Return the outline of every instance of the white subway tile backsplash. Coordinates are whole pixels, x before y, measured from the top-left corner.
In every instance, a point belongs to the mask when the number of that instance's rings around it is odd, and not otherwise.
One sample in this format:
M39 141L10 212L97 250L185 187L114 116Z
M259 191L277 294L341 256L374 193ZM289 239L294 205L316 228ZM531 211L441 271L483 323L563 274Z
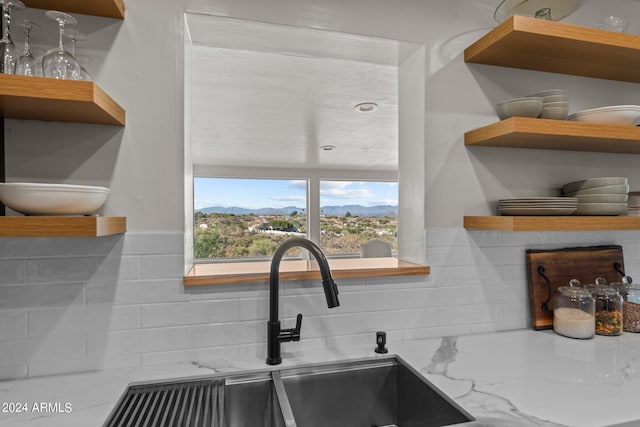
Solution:
M141 305L141 325L143 328L150 327L212 323L233 322L238 321L239 306L238 301L203 301L201 302L189 302L169 303L146 305Z
M71 334L98 331L140 328L140 308L136 306L120 306L102 305L79 308L70 308L55 310L42 310L29 312L29 336L44 336L54 333L67 333Z
M130 304L138 304L162 302L173 302L186 301L190 300L190 295L186 294L181 277L180 279L169 279L126 281L120 281L116 283L108 281L93 281L88 283L86 287L87 297L87 304L113 304L117 305Z
M0 285L16 285L26 283L27 279L27 264L25 260L0 260Z
M355 313L353 314L339 314L322 316L306 317L303 321L302 327L304 330L304 336L308 338L313 337L322 337L362 333L366 331L365 324L365 313ZM293 322L293 318L288 321Z
M404 331L403 335L405 340L422 339L432 338L470 334L471 332L472 325L454 325L452 326L441 326L429 328L408 329Z
M365 289L369 290L390 288L395 289L418 288L428 286L430 282L430 276L423 276L418 275L414 276L402 276L380 277L371 277L365 279Z
M504 306L501 304L476 304L472 305L465 305L443 306L434 309L437 310L438 322L441 326L456 325L470 325L482 322L501 322L504 318Z
M261 283L251 283L228 285L198 286L193 286L184 288L184 293L188 295L190 299L194 301L199 300L218 300L223 299L252 298L268 298L269 294L269 286L267 282Z
M336 309L328 309L324 292L323 294L301 295L284 296L280 298L280 309L281 317L289 318L297 316L298 313L302 313L304 317L322 315L329 313L337 313ZM265 310L266 316L263 318L267 319L269 314L269 300L265 300L266 304ZM344 304L343 301L347 294L339 294L341 304Z
M483 283L488 283L501 282L503 279L503 266L485 265L469 265L471 266L436 267L431 269L430 279L430 283L438 287L455 286L459 287L461 286L468 287L481 285Z
M9 309L22 310L26 310L51 307L66 307L80 305L84 304L85 297L84 290L84 285L79 283L60 283L56 284L32 285L8 286L0 286L0 310Z
M22 311L0 311L0 340L27 337L27 313Z
M623 231L613 231L613 237L614 241L618 244L624 244L626 249L626 243L636 244L637 245L640 240L640 230L625 230Z
M266 323L262 321L247 321L249 322L226 323L203 325L194 325L191 327L192 339L192 347L198 347L229 346L239 344L247 344L259 342L266 342Z
M427 265L434 267L470 265L472 260L470 247L438 247L436 248L427 248Z
M177 277L183 278L184 274L184 260L182 254L169 254L167 255L145 255L140 257L140 273L142 279L157 279Z
M184 246L184 233L137 233L127 232L125 242L124 240L123 254L128 255L172 254L182 254Z
M365 331L392 330L402 330L407 323L406 319L405 310L391 310L387 311L378 311L365 313ZM437 324L437 317L436 319L435 318Z
M29 365L29 376L57 375L62 374L110 369L134 367L140 366L140 356L137 354L129 354L125 355L120 355L92 358L81 358L61 360L51 360L32 362Z
M381 312L372 312L366 313L366 327L367 331L390 330L401 330L439 326L437 312L434 308L423 308L421 309L410 309L396 310Z
M44 337L40 337L12 339L4 340L0 341L1 365L15 365L34 362L35 361L46 361L78 358L76 359L85 358L85 339L84 334L55 333Z
M266 320L269 314L269 282L195 287L183 287L183 233L138 233L100 238L0 239L0 379L176 362L201 363L218 359L234 359L248 353L264 356L266 352ZM293 327L297 313L304 315L301 342L284 344L283 353L294 359L299 352L331 346L375 345L375 331L386 330L388 342L530 327L525 249L554 249L571 246L591 246L599 244L623 244L627 274L640 277L640 232L595 232L517 233L490 231L468 231L461 228L427 229L428 262L432 273L427 276L384 277L361 279L337 279L341 306L336 309L328 309L320 280L284 281L280 283L279 315L284 328Z
M436 229L426 229L426 242L428 248L447 248L457 246L462 246L464 247L469 246L470 240L470 233L466 232L466 230L458 228L440 228Z
M45 283L84 282L89 281L93 275L97 273L104 260L102 257L72 257L68 258L41 258L31 259L27 261L28 275L28 282L32 284Z
M503 271L503 280L508 283L509 282L527 282L527 267L524 262L520 264L511 265L507 265L502 267Z
M524 262L525 258L525 247L481 247L479 248L471 248L472 256L474 265L488 265L497 266L510 265Z
M196 363L210 361L218 359L233 359L239 357L239 352L237 346L228 346L226 347L198 348L192 348L184 350L179 350L145 353L141 353L141 366L146 366L172 363L187 362L185 361Z
M246 299L238 299L238 320L242 321L255 320L267 320L269 315L269 298L250 298Z
M9 380L14 379L23 378L27 376L27 365L25 364L22 365L18 364L13 365L11 364L6 364L2 363L4 364L0 364L0 380Z
M88 334L87 339L87 356L91 358L96 358L105 355L114 355L129 354L178 349L184 349L189 348L191 339L189 326L184 326L180 327L174 327L98 332Z
M362 312L383 310L398 309L402 309L402 290L397 291L391 290L389 291L371 291L363 292L341 293L339 296L341 305L328 311L329 314L338 313L342 314L345 313Z
M375 331L362 334L348 335L328 337L326 346L338 351L343 350L346 358L349 353L349 348L357 348L359 349L364 346L371 346L370 356L372 357L377 355L374 350L377 347ZM394 344L392 343L402 341L403 336L402 331L390 331L386 331L387 349Z

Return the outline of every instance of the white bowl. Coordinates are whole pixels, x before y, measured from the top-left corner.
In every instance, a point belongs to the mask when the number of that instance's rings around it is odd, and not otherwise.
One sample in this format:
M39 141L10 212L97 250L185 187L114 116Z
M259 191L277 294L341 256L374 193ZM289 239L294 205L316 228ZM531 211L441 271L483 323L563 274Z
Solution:
M579 203L574 215L621 215L626 213L628 208L627 203Z
M598 194L576 195L579 204L588 203L627 203L629 199L629 195L620 193L621 194Z
M569 101L559 101L549 102L543 101L543 108L554 107L564 107L568 108L569 103L567 102Z
M545 105L546 104L556 102L561 102L568 103L569 101L569 97L564 95L551 95L543 97L543 101Z
M497 109L498 115L501 120L512 117L530 117L534 118L539 116L543 106L542 98L538 97L527 97L523 98L516 98L502 102L497 105Z
M593 178L577 181L572 182L565 184L562 188L563 194L573 193L579 191L592 188L599 187L615 185L628 185L628 179L624 177L602 177L600 178Z
M560 120L566 119L569 110L568 107L547 107L545 103L540 114L540 118Z
M615 185L596 187L580 190L573 192L563 194L569 197L578 197L579 195L600 194L627 194L629 191L629 184L621 184L619 185Z
M13 210L28 215L80 215L93 213L103 205L108 195L110 190L104 187L78 185L37 183L0 183L0 201Z
M558 96L568 97L568 92L567 90L559 89L554 89L552 90L547 90L535 93L528 95L530 97L543 97L554 96L560 95Z

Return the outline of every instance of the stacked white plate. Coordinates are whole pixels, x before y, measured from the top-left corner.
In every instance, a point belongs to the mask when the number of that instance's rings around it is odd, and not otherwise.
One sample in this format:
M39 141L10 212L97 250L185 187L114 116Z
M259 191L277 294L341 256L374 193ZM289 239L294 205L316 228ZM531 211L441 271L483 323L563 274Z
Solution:
M629 197L627 215L632 216L640 216L640 192L636 191L629 193Z
M564 195L578 200L578 205L574 215L622 215L626 213L628 208L628 194L629 190L628 179L624 177L603 177L581 180L565 184L562 189Z
M537 216L571 215L576 211L578 204L578 199L567 197L532 197L528 198L503 199L498 201L498 213L505 215L510 215L514 216L518 215Z
M567 120L572 121L587 122L617 125L636 126L640 124L640 106L636 105L620 105L618 106L611 106L585 110L572 114L567 117Z

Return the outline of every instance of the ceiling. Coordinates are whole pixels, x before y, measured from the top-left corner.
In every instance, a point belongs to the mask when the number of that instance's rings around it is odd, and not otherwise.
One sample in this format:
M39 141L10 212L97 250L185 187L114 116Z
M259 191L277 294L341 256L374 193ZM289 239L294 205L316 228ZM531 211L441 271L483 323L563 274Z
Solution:
M251 167L398 171L398 66L416 47L410 44L325 31L283 26L202 15L187 14L189 37L185 64L187 87L186 103L188 124L194 164ZM355 105L371 101L378 105L377 109L367 113L356 110ZM335 146L332 151L324 151L322 146Z

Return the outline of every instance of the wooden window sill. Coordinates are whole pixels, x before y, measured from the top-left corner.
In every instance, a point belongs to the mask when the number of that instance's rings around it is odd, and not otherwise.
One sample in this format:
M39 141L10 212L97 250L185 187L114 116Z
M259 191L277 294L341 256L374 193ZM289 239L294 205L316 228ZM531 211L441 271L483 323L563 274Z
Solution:
M269 280L270 262L244 262L195 264L184 277L184 286L196 286L247 283L265 282ZM334 278L355 278L424 275L430 274L430 267L396 259L391 257L383 258L363 258L329 259L329 264ZM303 260L287 260L280 263L280 280L296 280L319 279L320 275L317 263L313 261Z

